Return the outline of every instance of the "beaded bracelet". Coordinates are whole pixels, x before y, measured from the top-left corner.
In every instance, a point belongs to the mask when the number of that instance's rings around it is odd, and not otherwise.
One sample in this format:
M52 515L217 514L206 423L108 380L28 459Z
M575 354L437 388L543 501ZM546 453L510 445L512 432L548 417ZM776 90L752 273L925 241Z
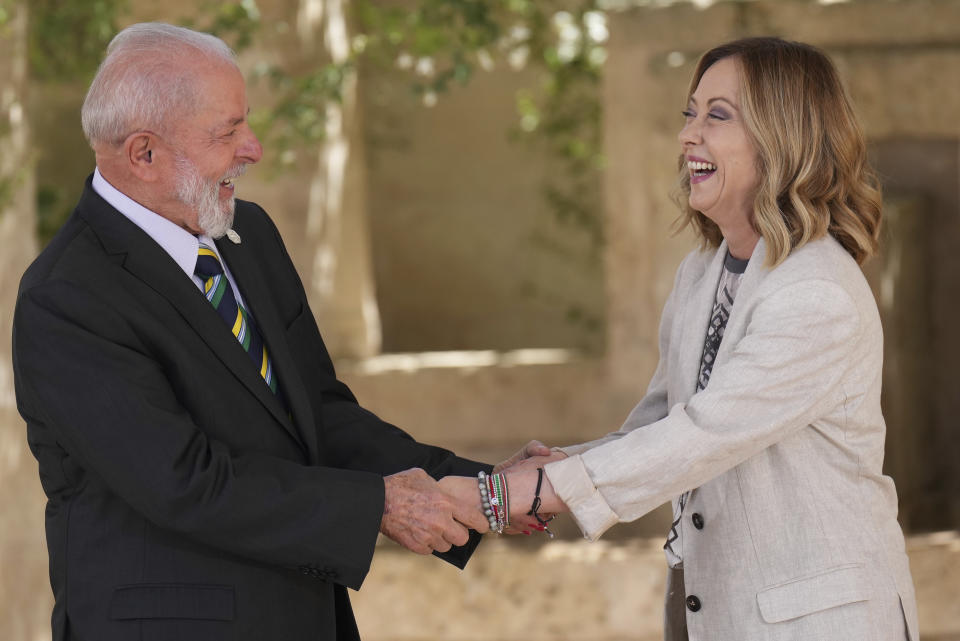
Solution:
M509 524L509 501L506 481L503 474L488 475L482 471L478 475L478 487L484 512L490 526L490 530L502 533Z
M497 527L497 522L492 510L487 481L487 474L481 470L478 475L478 487L484 512L490 526L490 531L496 531Z

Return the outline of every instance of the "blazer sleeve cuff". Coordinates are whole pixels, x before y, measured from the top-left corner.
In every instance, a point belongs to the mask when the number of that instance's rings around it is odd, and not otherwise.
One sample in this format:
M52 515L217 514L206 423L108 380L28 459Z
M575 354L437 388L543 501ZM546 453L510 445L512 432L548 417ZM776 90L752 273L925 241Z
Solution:
M447 562L461 570L463 570L472 555L483 539L483 534L469 529L469 541L463 546L454 546L449 551L442 553L434 551L433 555L442 560Z
M556 494L568 507L572 516L586 539L595 541L609 528L620 521L619 517L611 508L593 482L580 456L576 455L545 465L544 471L551 483Z

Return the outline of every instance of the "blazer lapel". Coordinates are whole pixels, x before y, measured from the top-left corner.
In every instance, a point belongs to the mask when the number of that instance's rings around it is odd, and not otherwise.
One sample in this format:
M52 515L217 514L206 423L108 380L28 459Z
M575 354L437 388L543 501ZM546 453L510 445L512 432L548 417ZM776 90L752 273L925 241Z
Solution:
M676 402L686 402L696 391L705 338L712 311L724 258L728 249L725 240L717 250L701 277L693 283L686 298L680 346L681 354L679 365L679 393Z
M319 457L315 431L311 427L314 421L307 393L297 372L297 368L284 335L285 329L270 300L268 285L264 280L256 263L258 257L254 256L249 245L235 244L222 238L216 242L218 249L228 266L263 338L278 375L278 381L288 403L295 425L299 427L299 440L307 446L311 461L317 461ZM296 429L287 420L282 422L291 429Z
M288 434L302 446L306 445L284 411L282 405L269 389L238 342L194 283L162 248L134 224L104 201L92 189L89 182L78 207L79 214L96 230L106 252L123 256L122 266L130 273L167 300L202 339L214 354L229 370L270 412ZM268 341L268 349L273 347Z

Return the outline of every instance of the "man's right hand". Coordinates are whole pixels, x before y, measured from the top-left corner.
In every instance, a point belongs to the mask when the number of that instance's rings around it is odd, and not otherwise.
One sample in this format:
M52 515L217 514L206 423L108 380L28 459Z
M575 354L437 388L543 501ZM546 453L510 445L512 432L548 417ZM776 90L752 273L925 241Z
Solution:
M384 478L385 488L385 505L380 531L393 540L414 552L427 555L434 551L446 552L453 546L465 545L469 538L468 527L482 532L489 529L488 521L478 507L460 504L442 490L438 484L421 469L414 468Z

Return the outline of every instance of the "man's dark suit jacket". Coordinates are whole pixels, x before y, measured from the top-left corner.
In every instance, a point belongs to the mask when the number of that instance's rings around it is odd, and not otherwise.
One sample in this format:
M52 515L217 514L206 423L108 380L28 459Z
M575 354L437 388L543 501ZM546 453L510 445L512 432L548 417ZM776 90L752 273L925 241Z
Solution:
M434 476L475 473L486 466L459 458L446 450L422 444L360 407L349 389L338 381L296 272L273 223L259 206L238 200L234 226L243 243L217 242L268 346L289 411L274 397L234 336L196 286L159 245L94 192L89 181L75 213L23 276L15 314L14 363L17 399L47 498L46 528L54 602L53 640L108 641L339 640L359 638L345 587L359 588L368 570L384 508L384 475L419 466ZM461 568L480 537L473 533L469 545L445 556Z

